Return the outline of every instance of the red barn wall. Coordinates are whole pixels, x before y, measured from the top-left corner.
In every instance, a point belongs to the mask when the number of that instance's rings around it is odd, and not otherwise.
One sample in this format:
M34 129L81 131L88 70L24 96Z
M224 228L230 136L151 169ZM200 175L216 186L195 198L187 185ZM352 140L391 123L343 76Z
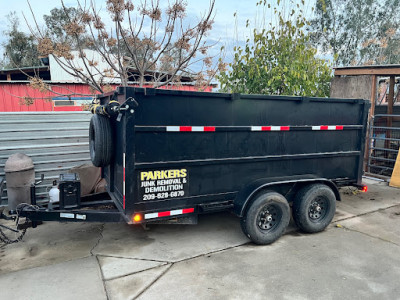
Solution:
M61 111L82 110L80 106L72 106L54 107L54 104L51 98L63 96L70 94L76 94L70 96L75 97L83 95L91 95L89 86L82 84L76 84L56 83L52 84L52 90L55 92L41 92L32 88L26 83L18 83L0 82L0 112L38 111ZM189 91L198 91L197 87L190 85L185 85L181 86L164 86L160 89L169 89ZM26 106L20 103L24 100L22 98L27 96L35 99L34 104ZM212 91L212 87L208 86L205 91L210 93Z

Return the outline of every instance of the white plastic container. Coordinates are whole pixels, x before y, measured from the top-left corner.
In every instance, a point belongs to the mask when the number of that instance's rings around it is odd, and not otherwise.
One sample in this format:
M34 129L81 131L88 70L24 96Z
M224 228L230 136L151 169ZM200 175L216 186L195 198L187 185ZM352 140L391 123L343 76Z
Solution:
M59 202L59 190L57 186L57 182L55 179L53 182L53 185L49 192L49 199L50 197L48 208L51 209L53 204Z

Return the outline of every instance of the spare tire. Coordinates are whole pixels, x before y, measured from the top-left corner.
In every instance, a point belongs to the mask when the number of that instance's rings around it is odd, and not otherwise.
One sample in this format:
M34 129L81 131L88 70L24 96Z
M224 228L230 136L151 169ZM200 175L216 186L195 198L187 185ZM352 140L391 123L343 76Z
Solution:
M94 166L99 167L103 167L109 165L111 162L113 154L112 131L110 121L108 117L100 115L94 114L91 119L89 130L89 142L90 154L91 160Z

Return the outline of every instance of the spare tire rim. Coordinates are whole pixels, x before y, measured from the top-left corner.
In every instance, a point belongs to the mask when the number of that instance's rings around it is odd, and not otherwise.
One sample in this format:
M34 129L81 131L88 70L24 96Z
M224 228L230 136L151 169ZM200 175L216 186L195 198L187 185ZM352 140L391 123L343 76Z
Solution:
M321 220L325 217L327 212L328 206L329 205L327 199L324 197L317 197L310 203L309 210L309 216L312 222L317 222Z
M268 205L264 206L259 213L257 217L257 225L261 230L266 231L273 231L278 225L279 224L282 217L282 212L278 206L271 204Z

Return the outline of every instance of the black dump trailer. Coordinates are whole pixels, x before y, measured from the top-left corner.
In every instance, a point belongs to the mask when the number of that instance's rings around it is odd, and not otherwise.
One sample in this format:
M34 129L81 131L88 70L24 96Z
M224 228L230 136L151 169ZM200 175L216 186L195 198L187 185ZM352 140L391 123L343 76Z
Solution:
M363 161L369 103L360 99L338 99L194 92L126 87L119 87L116 91L99 96L93 108L94 113L90 126L90 151L93 164L102 168L102 176L106 179L108 192L115 210L107 211L79 210L81 204L44 210L26 208L20 213L34 221L44 220L97 221L125 221L130 224L195 222L198 214L224 210L230 210L239 217L243 231L254 243L265 244L273 242L283 234L290 220L290 203L294 221L300 229L306 232L316 232L324 230L331 221L335 213L336 201L341 199L337 188L344 186L355 186L361 188Z

